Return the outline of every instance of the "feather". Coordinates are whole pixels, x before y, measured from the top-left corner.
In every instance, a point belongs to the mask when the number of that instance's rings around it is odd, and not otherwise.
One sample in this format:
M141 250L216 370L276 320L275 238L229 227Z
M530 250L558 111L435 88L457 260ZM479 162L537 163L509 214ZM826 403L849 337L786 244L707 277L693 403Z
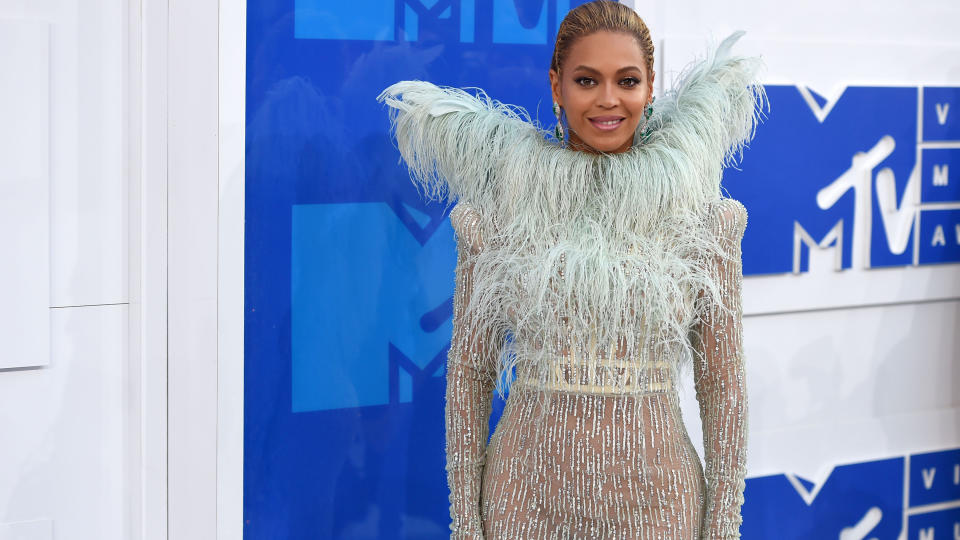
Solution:
M591 154L561 147L519 107L495 101L480 88L474 93L421 81L402 81L385 88L376 99L389 106L390 127L413 181L427 200L465 204L482 229L483 249L471 249L467 255L474 269L474 292L467 307L468 323L500 344L497 387L502 396L512 370L547 387L556 386L558 350L567 347L589 355L588 342L605 358L628 358L637 376L660 358L670 358L674 377L690 367L692 352L688 333L710 304L723 304L720 286L707 261L730 256L728 246L710 226L721 199L722 168L737 162L769 103L758 79L761 59L730 54L742 31L725 39L712 53L686 67L674 89L655 101L648 137L635 136L633 145L627 152ZM628 387L614 383L610 393L630 392ZM609 371L612 382L630 380Z

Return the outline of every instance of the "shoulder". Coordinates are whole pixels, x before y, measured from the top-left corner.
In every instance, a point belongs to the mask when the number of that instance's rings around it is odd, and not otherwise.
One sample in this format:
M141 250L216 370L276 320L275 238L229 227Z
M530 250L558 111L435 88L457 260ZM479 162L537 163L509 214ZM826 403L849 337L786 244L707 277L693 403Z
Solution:
M454 206L449 215L450 220L455 232L456 232L458 244L465 244L473 254L479 253L482 249L484 244L484 238L482 220L482 216L475 206L468 202L464 201L460 201Z
M745 231L748 217L747 210L741 202L735 199L729 198L722 198L711 202L708 212L708 218L711 228L716 235L737 240L741 239Z

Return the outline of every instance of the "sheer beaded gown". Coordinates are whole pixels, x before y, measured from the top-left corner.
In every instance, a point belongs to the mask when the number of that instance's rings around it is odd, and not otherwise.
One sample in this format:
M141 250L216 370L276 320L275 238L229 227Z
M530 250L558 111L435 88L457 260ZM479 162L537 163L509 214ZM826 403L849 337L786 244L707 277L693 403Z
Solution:
M573 151L548 140L522 109L456 88L440 87L424 81L399 81L383 91L377 99L390 106L391 126L412 178L430 199L458 202L449 215L457 237L453 332L446 372L446 446L452 537L479 539L739 539L746 462L747 411L741 320L741 241L748 217L742 204L721 194L722 170L753 136L766 95L757 81L761 60L729 53L742 31L725 39L706 59L689 65L674 88L656 100L649 126L639 127L630 150L612 155ZM682 421L678 396L678 378L693 375L703 428L705 463L700 461ZM494 389L504 395L506 375L514 374L505 408L491 439L488 435Z
M454 333L447 366L446 414L448 469L453 537L504 539L548 538L713 539L738 538L746 468L747 406L742 348L740 240L746 225L746 211L738 201L723 198L712 210L711 231L729 245L733 257L711 263L733 311L703 319L697 342L700 352L694 364L695 387L703 426L706 474L681 418L676 386L666 357L655 360L629 384L602 380L611 371L598 368L604 364L630 362L589 343L562 343L557 349L558 364L565 369L548 401L546 415L540 415L537 385L518 375L511 387L504 412L487 447L491 400L496 374L493 344L481 339L468 339L470 330L462 324L463 310L472 292L473 274L465 252L485 249L478 211L462 202L449 215L459 240L454 303ZM487 373L477 366L491 365Z

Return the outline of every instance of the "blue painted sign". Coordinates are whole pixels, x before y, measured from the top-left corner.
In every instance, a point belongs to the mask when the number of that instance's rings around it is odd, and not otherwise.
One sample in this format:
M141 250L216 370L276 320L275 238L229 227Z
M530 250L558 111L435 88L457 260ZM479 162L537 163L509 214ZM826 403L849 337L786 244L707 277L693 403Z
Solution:
M245 433L244 496L245 536L248 540L339 538L447 538L448 511L443 428L444 364L450 340L455 253L452 230L443 207L421 201L389 135L387 114L374 97L391 82L417 78L444 85L482 88L501 101L521 105L546 126L553 123L547 73L557 24L577 0L248 0L245 276ZM772 109L738 170L727 170L725 184L731 196L744 202L751 217L743 244L745 274L807 272L809 249L836 246L837 270L960 262L960 143L960 89L919 87L850 87L831 101L804 87L769 86ZM749 479L744 510L744 538L836 538L850 526L867 535L841 537L895 539L904 526L920 534L946 535L957 508L938 503L960 499L948 480L955 453L892 459L838 467L822 489L789 475ZM494 425L504 403L495 399ZM912 500L902 501L906 481Z

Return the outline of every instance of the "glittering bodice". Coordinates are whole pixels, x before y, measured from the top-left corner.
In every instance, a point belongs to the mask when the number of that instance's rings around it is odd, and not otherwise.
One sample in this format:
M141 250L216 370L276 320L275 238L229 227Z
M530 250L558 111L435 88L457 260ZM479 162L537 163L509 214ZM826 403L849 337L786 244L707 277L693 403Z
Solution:
M446 402L447 462L452 538L610 538L665 539L738 538L746 465L746 397L741 349L739 240L747 217L741 204L728 199L716 205L715 234L728 236L737 247L735 263L715 266L734 312L701 322L693 371L704 436L705 463L696 454L682 419L672 365L680 349L652 346L642 333L604 347L591 338L550 343L516 336L516 373L505 408L488 445L488 422L496 373L491 367L498 349L493 344L470 338L472 329L463 324L465 307L474 291L474 276L466 255L484 249L480 215L470 205L460 204L450 214L459 240L454 309L454 333L448 358ZM525 363L524 355L546 350L552 357L548 374ZM640 340L628 347L627 339Z

